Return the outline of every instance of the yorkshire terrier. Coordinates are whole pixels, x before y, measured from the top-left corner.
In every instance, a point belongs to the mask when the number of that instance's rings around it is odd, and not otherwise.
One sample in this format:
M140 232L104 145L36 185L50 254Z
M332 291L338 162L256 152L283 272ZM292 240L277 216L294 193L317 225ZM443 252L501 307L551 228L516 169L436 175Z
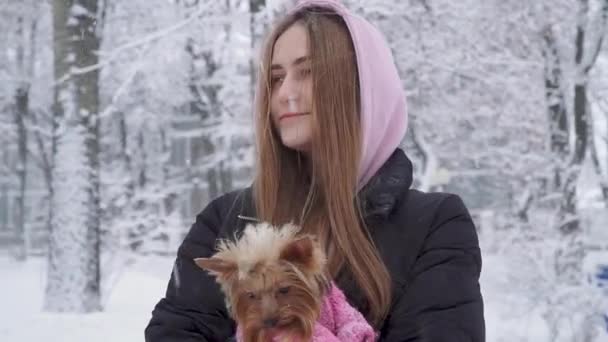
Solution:
M331 284L326 269L326 257L317 240L312 235L299 235L299 227L289 224L277 227L264 223L246 226L241 238L235 241L223 241L218 245L217 253L209 258L196 258L195 263L215 277L225 295L230 314L237 323L237 340L246 342L287 341L311 341L315 326L323 305L323 298L330 289Z

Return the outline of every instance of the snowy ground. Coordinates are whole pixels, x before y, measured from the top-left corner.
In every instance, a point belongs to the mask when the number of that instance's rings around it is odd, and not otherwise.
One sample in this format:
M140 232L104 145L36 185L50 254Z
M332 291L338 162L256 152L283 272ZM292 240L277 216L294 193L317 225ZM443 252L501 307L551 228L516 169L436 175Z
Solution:
M55 314L41 313L42 297L45 280L44 274L45 262L40 258L32 258L23 265L5 257L0 258L0 341L5 342L109 342L128 342L143 341L143 330L150 316L151 309L163 293L173 260L169 258L151 257L143 257L127 269L117 281L107 303L105 312L96 314L82 315ZM492 342L528 342L548 341L547 330L538 312L528 309L527 303L530 299L510 291L506 275L513 269L513 262L495 255L485 255L484 260L484 269L481 282L486 304L487 341ZM598 341L608 341L608 335L603 335Z
M149 319L151 310L156 302L163 294L173 261L167 258L143 258L129 268L117 282L108 300L105 312L86 315L58 314L41 313L42 302L45 280L44 276L46 264L41 258L33 258L25 264L17 263L3 256L0 261L0 341L7 342L128 342L144 341L143 330Z

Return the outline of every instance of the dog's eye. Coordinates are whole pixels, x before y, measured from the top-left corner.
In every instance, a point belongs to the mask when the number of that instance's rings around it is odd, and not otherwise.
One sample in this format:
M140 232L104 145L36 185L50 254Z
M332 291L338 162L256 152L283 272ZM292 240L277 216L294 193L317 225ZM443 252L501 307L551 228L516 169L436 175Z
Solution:
M290 289L287 285L286 287L282 287L278 289L279 294L287 294L289 291Z
M247 292L246 295L248 299L254 299L256 298L255 293L251 292Z

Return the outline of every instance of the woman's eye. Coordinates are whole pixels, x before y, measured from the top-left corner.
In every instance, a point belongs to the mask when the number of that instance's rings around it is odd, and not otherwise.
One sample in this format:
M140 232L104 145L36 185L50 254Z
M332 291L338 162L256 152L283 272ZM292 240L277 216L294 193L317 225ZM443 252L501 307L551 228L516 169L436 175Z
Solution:
M282 287L278 289L279 294L284 294L282 295L289 293L290 288L288 287Z
M254 293L252 292L247 292L246 295L248 299L255 299L256 297Z
M274 85L279 83L283 81L284 80L284 76L273 76L271 79L271 84L273 84Z
M301 75L303 76L307 76L311 74L311 69L307 68L308 69L302 69L300 72Z

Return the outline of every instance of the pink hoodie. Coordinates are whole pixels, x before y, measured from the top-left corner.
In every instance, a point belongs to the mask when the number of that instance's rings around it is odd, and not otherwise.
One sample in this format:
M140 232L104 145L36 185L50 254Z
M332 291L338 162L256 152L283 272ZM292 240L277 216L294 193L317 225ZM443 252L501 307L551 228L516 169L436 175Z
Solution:
M362 188L378 170L400 144L407 130L408 119L405 95L391 51L382 33L366 20L351 12L338 0L300 0L290 12L292 13L307 7L318 5L332 9L346 22L352 38L357 58L361 93L362 149L362 156L359 169L358 191Z

